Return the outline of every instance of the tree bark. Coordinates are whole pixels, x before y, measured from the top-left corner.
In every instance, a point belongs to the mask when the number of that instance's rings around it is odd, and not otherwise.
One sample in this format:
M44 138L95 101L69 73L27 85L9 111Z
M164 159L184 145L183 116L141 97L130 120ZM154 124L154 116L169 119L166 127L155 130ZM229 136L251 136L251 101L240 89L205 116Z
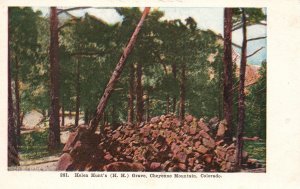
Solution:
M64 107L62 104L62 115L61 122L61 126L64 126L65 124L65 116L64 111L65 113Z
M176 112L176 106L177 102L175 94L173 97L173 105L172 110L175 115ZM172 71L174 79L176 80L177 70L176 64L173 64L172 67Z
M166 114L169 114L170 110L170 97L168 94L166 97Z
M133 123L134 111L134 76L135 72L134 70L134 66L132 63L130 66L130 75L129 86L129 90L128 107L128 123L131 124Z
M223 58L224 66L224 71L223 78L224 76L223 93L223 107L224 117L227 123L228 128L225 133L224 140L226 142L230 142L232 141L233 133L232 116L233 117L232 113L233 111L233 78L232 71L233 67L232 58L232 8L225 8L224 15L224 54Z
M136 115L137 123L141 123L143 120L143 114L144 110L143 103L143 95L142 78L142 66L139 62L137 65L136 78Z
M58 22L57 11L56 7L51 7L50 12L50 77L51 87L50 91L51 95L51 111L49 123L49 131L48 146L49 150L54 150L58 148L60 144L60 137L59 116L59 67L58 52L59 48L58 33Z
M8 32L8 155L8 166L13 166L20 165L19 160L17 148L16 136L14 122L15 122L13 114L13 101L12 96L11 77L11 60L9 38L10 40L9 35L10 32ZM10 18L9 11L8 13L8 14Z
M148 122L150 118L150 102L149 91L147 91L146 107L145 118L146 116L146 122Z
M247 37L246 20L245 11L243 8L242 12L243 28L242 26L243 34L243 39L241 57L240 74L239 78L239 82L238 107L238 119L237 132L236 139L237 137L236 144L236 156L235 167L236 171L240 171L242 162L243 141L244 122L245 120L245 91L244 93L245 83L246 64L247 58Z
M78 59L76 59L77 64L76 73L76 108L75 123L75 127L77 127L79 122L79 116L80 100L80 64Z
M184 63L181 66L181 72L180 89L180 98L179 109L180 107L179 116L180 120L183 121L185 116L185 95L186 85L185 87L186 83L185 84L186 80L186 75L185 71L186 67Z
M110 97L115 85L117 82L124 67L126 59L132 50L133 48L139 32L145 19L148 14L150 10L150 7L146 7L143 12L142 16L128 44L124 50L122 55L108 83L97 107L97 109L93 119L90 121L89 128L91 132L95 132L96 129L101 119L106 106L109 98Z
M16 120L16 136L17 146L20 146L20 138L21 136L20 132L21 128L20 115L20 102L19 85L19 63L17 58L15 58L15 71L16 69L15 75L15 79L14 77L15 83L15 104L16 108L15 110L16 116L15 114Z
M219 76L218 81L219 90L218 97L218 117L221 118L223 117L223 106L222 99L223 101L222 96L223 98L222 91L222 68L223 70L222 66L222 62L218 63L217 70L218 68L218 78Z
M85 109L84 114L84 120L85 124L88 124L89 118L89 113L88 109Z
M116 108L114 104L112 106L111 115L111 119L112 117L111 122L112 128L115 129L116 127L117 122L116 117Z

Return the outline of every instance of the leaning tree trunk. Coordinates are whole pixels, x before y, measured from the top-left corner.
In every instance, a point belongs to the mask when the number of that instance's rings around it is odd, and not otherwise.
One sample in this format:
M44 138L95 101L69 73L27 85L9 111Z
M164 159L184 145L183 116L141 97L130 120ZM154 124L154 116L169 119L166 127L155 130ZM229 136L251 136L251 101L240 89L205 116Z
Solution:
M110 97L115 85L117 82L120 76L125 64L125 62L128 56L132 50L133 48L139 32L141 29L143 23L150 10L150 7L146 7L138 24L133 34L132 35L130 40L128 44L124 50L122 55L108 83L97 107L97 109L94 118L90 121L89 128L91 132L95 132L96 129L101 119L106 106L109 98Z
M233 113L233 75L232 71L233 67L232 58L232 8L225 8L224 15L224 55L223 59L224 65L224 71L223 78L224 76L223 93L223 107L224 117L227 123L228 128L225 133L224 140L227 143L232 141L233 133L233 127L232 123Z
M8 166L12 166L19 165L19 159L17 149L16 140L16 136L14 124L13 107L12 91L11 84L11 67L10 69L11 63L10 47L9 42L10 41L9 34L11 32L8 32L8 155Z
M142 78L142 66L139 62L137 65L136 77L137 75L136 82L136 115L137 123L141 123L143 120L143 114L144 110L143 103L143 95Z
M181 72L180 89L180 94L179 115L180 120L182 121L184 120L185 112L185 101L186 79L186 70L184 62L181 67Z
M134 68L134 64L131 64L130 67L130 72L129 89L128 106L128 123L131 124L133 123L134 109L134 75L135 73Z
M75 61L77 61L76 76L76 108L75 123L75 127L77 127L79 122L79 116L80 100L80 64L78 59Z
M245 92L244 94L245 82L246 65L247 57L247 37L246 20L245 11L243 8L242 12L243 28L242 26L243 34L243 39L241 57L240 73L239 80L240 78L239 84L239 88L238 93L239 91L238 98L238 121L237 130L236 153L236 157L235 168L238 172L241 168L242 160L243 142L243 138L242 140L244 128L245 114Z
M19 63L17 58L15 58L15 68L16 72L15 73L15 79L14 77L15 83L15 102L16 110L15 108L16 126L16 136L17 146L18 146L22 145L20 144L21 130L20 112L20 101L19 86L20 88L19 81Z
M60 135L59 114L59 72L58 51L59 46L58 37L58 22L57 11L56 7L51 7L50 16L50 77L51 87L50 91L51 95L51 111L49 123L49 131L48 146L49 150L54 150L58 148L60 144Z

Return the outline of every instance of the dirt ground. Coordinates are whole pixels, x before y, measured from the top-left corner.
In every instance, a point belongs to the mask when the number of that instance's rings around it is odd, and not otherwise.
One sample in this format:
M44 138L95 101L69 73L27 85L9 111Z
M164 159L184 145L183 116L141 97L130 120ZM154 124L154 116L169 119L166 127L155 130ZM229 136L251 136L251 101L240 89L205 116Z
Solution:
M59 156L50 156L48 157L35 160L31 160L23 161L20 162L21 165L19 166L9 167L8 171L54 171L56 170L56 166L59 158Z

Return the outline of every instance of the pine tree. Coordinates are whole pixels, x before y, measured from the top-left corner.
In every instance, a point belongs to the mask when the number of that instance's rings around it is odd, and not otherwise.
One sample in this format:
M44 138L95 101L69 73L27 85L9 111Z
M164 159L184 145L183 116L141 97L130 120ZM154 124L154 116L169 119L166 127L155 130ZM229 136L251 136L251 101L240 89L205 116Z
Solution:
M51 95L51 110L49 124L49 131L48 146L49 150L54 150L58 148L60 144L60 134L59 109L59 62L58 55L59 51L58 30L58 22L57 11L56 7L51 7L50 14L50 53L49 58L50 56L50 71L51 91L50 89Z
M224 81L223 88L224 88L223 95L223 106L224 110L223 111L224 117L227 123L228 128L225 134L225 136L224 140L227 142L231 142L234 133L233 132L233 80L233 76L232 49L232 8L225 8L224 13L224 55L223 59L224 65L224 71L223 76L224 78L223 83Z

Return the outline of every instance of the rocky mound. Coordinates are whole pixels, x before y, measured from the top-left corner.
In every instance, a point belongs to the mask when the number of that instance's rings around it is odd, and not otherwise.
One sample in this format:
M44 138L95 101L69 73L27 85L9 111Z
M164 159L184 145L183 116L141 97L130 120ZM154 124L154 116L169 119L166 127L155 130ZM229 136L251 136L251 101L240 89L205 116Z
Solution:
M146 123L142 123L138 126L124 124L112 131L111 127L106 126L102 134L90 134L83 124L74 132L70 134L68 141L63 150L63 154L59 160L57 170L99 171L178 171L201 172L205 171L210 172L217 171L224 172L233 171L233 165L235 161L235 144L224 144L223 139L224 133L227 128L224 121L219 122L217 119L212 119L209 123L205 123L203 119L198 120L190 115L186 116L182 125L177 117L170 115L163 115L161 116L152 118L150 122ZM247 153L243 152L243 162L247 163Z

